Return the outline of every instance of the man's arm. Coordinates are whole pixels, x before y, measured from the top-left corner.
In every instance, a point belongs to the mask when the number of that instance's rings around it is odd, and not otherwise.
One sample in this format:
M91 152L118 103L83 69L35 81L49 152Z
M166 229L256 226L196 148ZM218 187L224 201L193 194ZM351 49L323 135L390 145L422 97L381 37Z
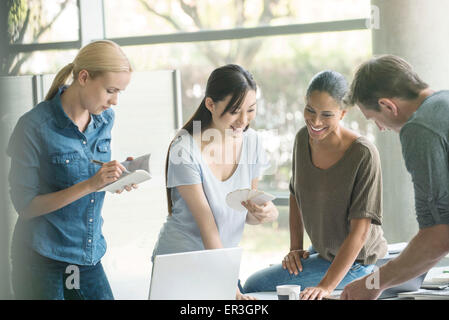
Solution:
M436 264L440 260L449 253L449 225L443 224L421 229L404 250L397 258L390 261L380 268L380 290L384 290L414 278L426 272Z
M390 261L379 269L377 275L379 278L379 288L367 289L367 278L374 276L370 275L353 282L346 286L341 296L341 299L377 299L384 290L400 284L414 278L426 272L431 268L449 252L449 225L445 224L441 224L430 227L421 229L404 250L397 258Z

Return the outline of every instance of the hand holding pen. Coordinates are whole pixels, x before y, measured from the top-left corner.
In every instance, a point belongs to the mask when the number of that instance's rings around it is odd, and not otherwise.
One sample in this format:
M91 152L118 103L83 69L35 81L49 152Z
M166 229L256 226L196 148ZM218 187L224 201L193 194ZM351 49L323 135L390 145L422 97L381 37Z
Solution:
M117 181L124 172L129 173L129 172L121 163L116 160L111 161L106 163L96 160L92 160L90 161L96 164L101 165L101 167L94 176L89 179L91 184L92 192L96 191L102 188L106 185ZM133 188L137 190L137 185L133 184L133 185L124 187L127 191L131 191ZM129 157L125 160L132 161L134 157ZM124 190L117 190L116 193L120 194Z

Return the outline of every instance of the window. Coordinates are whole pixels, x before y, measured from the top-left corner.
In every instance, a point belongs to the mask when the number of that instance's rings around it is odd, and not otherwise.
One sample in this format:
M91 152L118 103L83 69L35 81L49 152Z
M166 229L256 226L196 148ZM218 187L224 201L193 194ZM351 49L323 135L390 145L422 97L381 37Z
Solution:
M79 26L78 9L76 0L62 0L50 1L31 0L27 1L11 1L13 8L8 18L9 22L10 44L17 44L46 43L52 42L78 40L78 32Z
M27 53L20 53L16 58L15 64L15 68L18 68L18 73L22 75L29 74L40 74L55 73L64 66L70 62L74 59L76 55L78 50L72 50L63 50L38 51Z
M70 44L70 41L75 42L79 40L79 19L77 1L73 0L43 1L35 0L23 1L8 1L6 5L8 22L7 39L10 45L8 55L2 60L0 74L5 75L16 75L45 72L46 73L54 72L67 62L66 51L63 49L71 49L76 48L76 43ZM43 51L39 51L49 44L53 46L54 52Z
M130 0L126 1L104 0L105 20L107 37L125 37L155 34L161 34L207 30L219 30L237 28L246 28L262 26L275 26L293 24L366 18L369 14L370 8L370 1L344 0L335 1L331 0L316 0L312 1L302 0L274 0L268 1L254 0L246 1L208 0L204 1L190 0Z

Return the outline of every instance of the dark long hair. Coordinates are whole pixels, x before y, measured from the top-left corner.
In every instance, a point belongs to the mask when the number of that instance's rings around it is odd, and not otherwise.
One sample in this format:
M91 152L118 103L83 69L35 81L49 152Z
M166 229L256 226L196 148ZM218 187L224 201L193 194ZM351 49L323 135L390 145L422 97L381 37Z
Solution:
M170 148L173 142L182 133L188 132L191 135L193 135L194 122L199 121L201 124L201 131L209 127L212 121L212 114L206 107L206 98L209 97L215 102L224 101L228 96L232 97L220 116L228 112L234 112L240 107L248 91L252 90L256 91L257 87L256 83L250 73L239 65L233 64L228 64L214 70L209 77L207 83L205 95L200 105L193 115L184 125L171 142L167 152L165 171L166 185L167 187L167 178ZM171 192L170 188L166 188L167 198L168 212L170 216L172 212Z

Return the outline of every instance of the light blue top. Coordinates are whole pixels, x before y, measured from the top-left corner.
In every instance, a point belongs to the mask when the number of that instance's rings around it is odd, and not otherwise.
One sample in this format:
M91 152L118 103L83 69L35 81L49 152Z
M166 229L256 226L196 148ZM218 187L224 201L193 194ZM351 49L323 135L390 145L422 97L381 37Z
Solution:
M248 129L244 134L242 149L238 166L230 178L224 181L217 179L203 159L199 147L189 133L178 137L171 146L169 154L169 160L167 176L167 187L171 188L172 204L172 215L168 217L160 232L159 237L153 252L153 257L156 255L201 250L205 250L198 226L192 214L183 198L175 187L185 185L202 184L204 192L214 217L223 247L236 247L240 241L246 219L247 212L238 212L227 206L225 199L228 193L238 189L251 188L251 180L260 177L269 164L262 143L261 137L252 129Z

